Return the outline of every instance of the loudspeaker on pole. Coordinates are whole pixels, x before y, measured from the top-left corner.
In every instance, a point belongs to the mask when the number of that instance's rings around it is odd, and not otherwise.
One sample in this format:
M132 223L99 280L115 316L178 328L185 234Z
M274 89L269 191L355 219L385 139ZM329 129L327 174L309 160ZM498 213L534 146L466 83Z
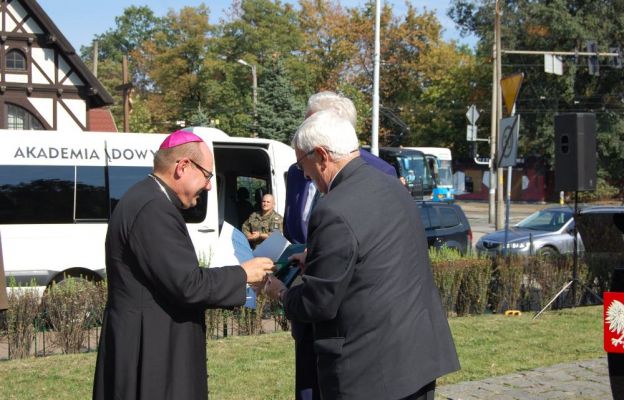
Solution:
M555 191L595 191L597 178L596 167L596 118L594 113L570 113L555 116Z

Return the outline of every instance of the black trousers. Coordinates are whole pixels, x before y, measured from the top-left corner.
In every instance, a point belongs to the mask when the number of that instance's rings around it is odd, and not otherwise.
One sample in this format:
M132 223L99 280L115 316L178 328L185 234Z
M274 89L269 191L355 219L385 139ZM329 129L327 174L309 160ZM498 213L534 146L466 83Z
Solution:
M408 396L399 400L434 400L435 396L435 389L436 381L434 380L420 389L420 390L413 394Z
M305 400L302 396L302 391L306 391L308 396L313 400L320 400L320 390L318 384L316 364L316 357L313 347L313 332L311 324L300 323L295 321L291 321L292 331L292 335L295 340L295 400Z

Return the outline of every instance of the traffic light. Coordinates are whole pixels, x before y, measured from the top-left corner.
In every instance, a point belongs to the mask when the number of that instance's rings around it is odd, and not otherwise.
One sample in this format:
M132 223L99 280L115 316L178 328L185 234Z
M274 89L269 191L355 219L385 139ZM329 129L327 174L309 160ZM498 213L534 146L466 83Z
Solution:
M620 48L621 47L614 47L609 49L610 54L611 53L615 53L619 54L617 56L613 56L609 58L609 65L617 69L621 69L623 64L622 59L622 54Z
M478 156L478 142L470 142L469 144L468 142L469 148L469 153L471 158L477 158Z
M598 76L600 75L599 70L599 64L597 55L592 55L588 57L588 66L590 75ZM596 41L587 41L587 52L598 54L598 49Z

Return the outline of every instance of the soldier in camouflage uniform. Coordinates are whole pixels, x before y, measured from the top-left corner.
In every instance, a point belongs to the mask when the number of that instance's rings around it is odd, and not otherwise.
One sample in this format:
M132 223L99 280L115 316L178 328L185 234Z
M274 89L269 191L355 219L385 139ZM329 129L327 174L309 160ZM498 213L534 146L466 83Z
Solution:
M246 221L242 224L242 230L253 248L263 241L275 230L283 231L283 217L274 211L274 197L270 194L265 194L262 199L261 208L261 212L253 212Z

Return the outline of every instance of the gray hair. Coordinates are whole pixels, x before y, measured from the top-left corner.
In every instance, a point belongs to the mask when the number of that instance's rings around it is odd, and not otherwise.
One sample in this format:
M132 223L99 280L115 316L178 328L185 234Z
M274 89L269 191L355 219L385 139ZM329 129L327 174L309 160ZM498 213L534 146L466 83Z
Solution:
M360 148L354 126L346 118L340 115L334 109L327 109L313 114L302 123L296 132L292 140L293 147L307 153L318 147L322 147L336 155L335 159L339 159Z
M330 109L334 110L338 115L349 121L354 128L356 128L357 120L357 111L352 101L348 98L336 93L329 91L324 91L315 94L309 97L306 112L306 117L308 117L319 111Z

